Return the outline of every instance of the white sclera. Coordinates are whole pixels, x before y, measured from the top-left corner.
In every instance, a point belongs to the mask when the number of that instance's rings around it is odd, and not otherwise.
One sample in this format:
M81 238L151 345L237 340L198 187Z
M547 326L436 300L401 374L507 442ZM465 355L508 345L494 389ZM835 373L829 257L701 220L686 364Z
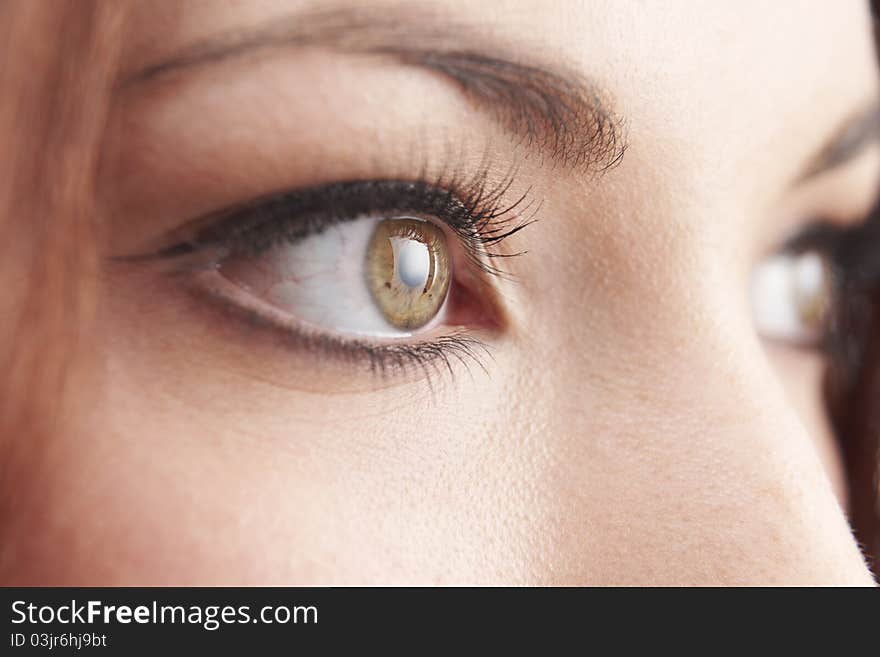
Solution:
M412 289L423 289L427 283L430 272L430 254L428 246L420 241L404 237L396 237L391 239L396 273L401 283Z
M342 333L384 338L408 337L412 334L389 323L375 301L366 278L366 258L372 236L382 218L365 216L336 224L291 244L280 244L255 259L224 265L222 273L278 309L314 326ZM423 289L430 275L431 255L428 246L420 241L404 237L392 237L396 276L401 284L413 289ZM431 322L438 323L442 320L442 310Z
M793 275L793 282L799 298L809 298L822 293L827 289L827 272L821 256L813 252L807 252L796 257Z
M756 328L763 337L800 344L815 343L821 336L822 326L808 324L804 319L802 308L818 300L818 295L827 294L829 289L828 272L820 255L814 252L799 254L779 254L771 256L758 264L753 272L751 282L751 303Z
M401 337L411 335L394 327L385 319L372 296L365 279L365 258L370 240L379 219L364 217L335 225L292 244L279 246L263 256L266 269L284 274L262 287L264 298L280 309L312 325L345 333L379 337Z

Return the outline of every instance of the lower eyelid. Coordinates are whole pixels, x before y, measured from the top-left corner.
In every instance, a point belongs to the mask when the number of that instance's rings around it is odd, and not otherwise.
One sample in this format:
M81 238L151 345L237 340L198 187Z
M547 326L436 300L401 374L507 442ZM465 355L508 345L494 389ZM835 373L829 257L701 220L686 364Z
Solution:
M402 382L425 378L445 373L453 374L458 365L470 370L476 368L485 371L490 357L490 347L471 330L459 327L443 332L436 329L416 340L373 341L355 340L315 330L266 306L262 307L232 283L224 280L215 270L175 274L175 279L183 275L188 281L180 281L197 304L215 312L215 317L228 329L231 322L242 328L246 338L280 349L317 356L324 365L328 364L328 358L345 366L346 374L352 374L351 365L358 365L371 376L394 377L400 376Z
M216 272L245 292L242 305L254 305L258 310L297 320L317 332L328 331L344 336L374 340L395 340L423 334L442 324L449 305L448 284L455 275L449 256L455 252L455 236L444 239L441 227L428 220L401 217L383 218L365 216L345 223L332 225L319 232L291 242L283 242L256 255L234 254L217 261ZM431 280L438 282L428 295L424 296L397 279L397 256L391 252L405 242L411 246L420 245L426 261L414 260L424 270L426 287ZM429 268L437 274L428 279Z

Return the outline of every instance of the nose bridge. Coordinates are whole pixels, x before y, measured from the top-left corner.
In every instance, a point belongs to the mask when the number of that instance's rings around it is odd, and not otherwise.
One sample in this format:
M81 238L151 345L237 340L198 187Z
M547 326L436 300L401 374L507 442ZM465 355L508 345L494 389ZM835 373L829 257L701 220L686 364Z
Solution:
M768 454L778 454L778 460L794 463L794 455L782 456L785 451L799 452L812 444L805 437L806 430L789 404L783 389L752 330L734 310L719 308L713 299L706 299L693 290L670 290L661 296L645 294L637 309L621 307L603 331L611 330L611 337L574 351L561 370L558 385L568 396L569 418L574 418L583 434L594 433L592 428L598 419L618 442L643 452L650 443L650 452L661 448L678 457L676 463L687 463L703 449L729 459L729 471L746 451L752 454L740 464L746 468ZM565 379L581 379L581 387L566 385ZM724 439L711 437L730 434Z
M591 581L745 583L867 583L871 580L814 446L752 331L747 309L737 302L722 303L737 294L721 273L713 281L711 273L691 286L676 285L659 275L641 287L625 288L609 305L595 306L591 317L582 308L570 325L572 348L545 377L553 392L551 462L545 472L551 483L567 492L556 508L558 533L583 537L582 567Z
M840 507L803 427L771 389L748 391L735 368L719 368L702 375L694 372L695 388L677 376L651 390L591 390L592 402L584 407L582 394L567 401L570 406L557 414L570 422L555 424L555 461L546 472L549 482L563 493L554 511L556 538L580 536L579 568L587 581L606 583L762 583L865 584L871 581Z

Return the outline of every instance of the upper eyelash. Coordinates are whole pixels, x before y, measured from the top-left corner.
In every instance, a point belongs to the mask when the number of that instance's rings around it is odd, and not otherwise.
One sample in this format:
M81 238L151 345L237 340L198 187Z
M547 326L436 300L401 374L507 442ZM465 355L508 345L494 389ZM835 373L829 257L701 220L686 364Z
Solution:
M532 223L540 206L529 200L530 189L510 203L503 202L514 181L512 172L498 183L490 184L487 169L470 179L440 178L431 183L420 180L381 179L340 182L268 195L215 213L197 221L201 225L208 224L189 239L162 250L158 255L173 256L218 247L227 251L255 256L277 245L296 241L335 223L351 220L373 213L417 213L432 216L444 222L460 239L468 257L477 267L490 274L505 275L492 259L511 257L525 252L503 253L497 249L504 240Z

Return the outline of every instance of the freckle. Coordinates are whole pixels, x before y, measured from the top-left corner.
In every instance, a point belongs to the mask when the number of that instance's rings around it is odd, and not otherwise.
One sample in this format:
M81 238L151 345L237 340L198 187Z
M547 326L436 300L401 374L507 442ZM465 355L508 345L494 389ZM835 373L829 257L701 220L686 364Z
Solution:
M385 287L390 289L391 287L391 286L390 282L385 282Z

